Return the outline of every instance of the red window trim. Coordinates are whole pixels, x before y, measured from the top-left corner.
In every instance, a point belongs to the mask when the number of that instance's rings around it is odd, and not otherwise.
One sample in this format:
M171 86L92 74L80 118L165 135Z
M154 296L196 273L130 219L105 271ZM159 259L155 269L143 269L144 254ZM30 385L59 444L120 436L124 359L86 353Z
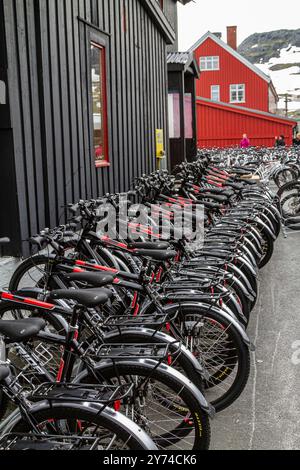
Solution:
M103 110L103 129L104 143L103 141L104 149L104 153L105 161L99 162L95 160L95 164L96 168L110 167L108 143L108 126L107 103L107 88L106 57L106 48L102 45L101 45L94 41L91 41L91 45L97 48L101 51L101 60L102 82L102 88ZM94 145L93 148L94 150ZM94 157L95 159L95 154Z

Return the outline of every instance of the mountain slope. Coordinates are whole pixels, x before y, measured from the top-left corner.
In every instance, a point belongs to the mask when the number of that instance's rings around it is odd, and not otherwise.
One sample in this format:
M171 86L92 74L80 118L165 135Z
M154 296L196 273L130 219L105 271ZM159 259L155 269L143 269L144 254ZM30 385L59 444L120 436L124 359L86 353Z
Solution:
M262 33L256 33L245 39L239 47L238 51L250 61L255 64L258 63L267 63L272 58L279 58L281 50L291 45L298 47L300 47L300 29L294 30L285 30L280 30Z
M297 30L281 30L264 33L256 33L247 38L239 47L239 52L251 62L255 64L264 72L270 76L279 95L289 94L289 103L288 108L292 117L300 117L300 29ZM284 110L285 106L284 96L280 96L279 109Z

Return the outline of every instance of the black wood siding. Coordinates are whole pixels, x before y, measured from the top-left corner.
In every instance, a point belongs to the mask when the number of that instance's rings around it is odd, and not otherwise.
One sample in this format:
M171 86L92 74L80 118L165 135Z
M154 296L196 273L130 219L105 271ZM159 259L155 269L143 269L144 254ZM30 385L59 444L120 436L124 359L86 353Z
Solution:
M72 202L102 195L108 192L127 191L135 177L155 169L155 128L163 128L167 139L166 89L167 85L166 52L166 41L143 5L144 0L0 0L3 4L6 28L7 52L9 66L8 75L14 154L20 223L21 239L25 240L46 226L54 226L66 219L63 207ZM97 39L107 46L107 59L108 107L110 167L95 169L92 148L89 55L89 38Z

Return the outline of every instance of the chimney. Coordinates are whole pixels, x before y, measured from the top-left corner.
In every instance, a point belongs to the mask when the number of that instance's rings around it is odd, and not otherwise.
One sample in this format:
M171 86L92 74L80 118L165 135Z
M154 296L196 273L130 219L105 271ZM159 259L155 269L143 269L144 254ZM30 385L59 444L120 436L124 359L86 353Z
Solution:
M232 49L237 50L237 26L228 26L227 29L227 43Z
M222 33L220 32L215 32L212 34L218 38L218 39L222 39Z

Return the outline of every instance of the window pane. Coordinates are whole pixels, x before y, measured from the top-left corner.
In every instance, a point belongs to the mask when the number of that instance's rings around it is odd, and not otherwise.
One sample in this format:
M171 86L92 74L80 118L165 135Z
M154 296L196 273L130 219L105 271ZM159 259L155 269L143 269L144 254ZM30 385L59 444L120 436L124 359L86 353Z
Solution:
M211 88L211 99L214 101L220 101L220 86L218 85L213 85Z
M190 93L186 93L185 96L184 100L185 118L185 138L188 139L192 139L193 137L193 115L192 98L192 94Z
M91 43L91 66L92 88L93 110L93 131L94 153L96 165L97 166L102 164L108 162L108 159L106 145L106 111L103 91L105 88L104 78L105 80L105 71L103 70L104 64L104 49L101 47Z
M230 91L231 101L234 102L244 102L245 100L245 85L243 84L238 84L234 85L231 85L230 87Z
M236 101L236 87L233 85L231 85L231 101Z
M216 70L220 69L219 68L219 57L214 57L213 60L213 68Z
M180 138L181 135L180 130L180 94L178 93L169 93L168 98L168 102L169 124L169 132L170 138Z

